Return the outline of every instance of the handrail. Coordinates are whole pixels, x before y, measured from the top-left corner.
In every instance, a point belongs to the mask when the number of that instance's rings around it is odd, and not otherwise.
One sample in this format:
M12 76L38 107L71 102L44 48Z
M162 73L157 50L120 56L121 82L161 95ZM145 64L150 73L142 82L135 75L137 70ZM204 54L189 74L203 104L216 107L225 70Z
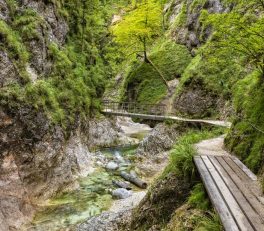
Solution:
M155 104L140 104L133 102L123 102L107 101L103 101L103 106L104 110L110 110L119 112L134 113L148 114L155 115L164 115L166 112L166 105L162 104L157 105Z
M125 116L139 118L143 119L158 120L172 120L188 122L197 123L203 123L217 126L221 126L230 128L231 127L231 123L227 121L216 120L204 119L193 119L180 117L173 115L169 113L168 112L166 105L162 104L157 105L153 104L140 104L133 102L119 102L107 101L103 101L103 108L102 112L108 114L119 116Z

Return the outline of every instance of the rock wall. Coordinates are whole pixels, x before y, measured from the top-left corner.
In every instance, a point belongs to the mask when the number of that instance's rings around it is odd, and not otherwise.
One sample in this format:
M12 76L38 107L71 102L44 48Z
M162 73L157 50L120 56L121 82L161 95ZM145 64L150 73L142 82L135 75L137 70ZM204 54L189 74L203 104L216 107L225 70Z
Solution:
M41 112L33 114L30 108L21 108L19 113L0 108L0 148L1 152L0 159L0 213L2 218L4 216L6 225L10 225L10 228L19 229L21 225L29 221L32 217L34 213L34 206L42 201L63 191L72 190L78 187L76 180L78 176L88 175L93 169L93 159L90 150L95 147L110 145L117 142L121 136L115 123L105 119L88 121L82 126L77 124L72 130L70 134L66 134L61 127L51 125L48 119Z
M164 152L170 150L177 139L176 139L179 135L182 129L181 126L180 127L178 123L171 124L161 123L154 127L154 129L141 141L137 150L137 155L139 156L152 157L159 154L159 153Z
M167 8L167 11L170 11L169 23L173 23L177 20L176 26L172 24L171 36L177 43L182 44L187 46L190 51L194 54L195 50L194 49L198 47L208 39L211 33L211 28L207 28L203 31L202 25L199 20L200 14L201 14L201 10L205 9L212 13L220 13L226 11L226 10L220 0L207 0L203 1L195 0L172 0L170 4Z

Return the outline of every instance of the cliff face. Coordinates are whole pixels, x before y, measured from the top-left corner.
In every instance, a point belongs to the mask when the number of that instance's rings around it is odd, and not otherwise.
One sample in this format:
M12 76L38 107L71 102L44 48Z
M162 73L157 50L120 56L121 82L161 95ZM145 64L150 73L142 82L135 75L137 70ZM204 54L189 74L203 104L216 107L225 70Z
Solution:
M152 60L166 79L169 85L174 82L179 82L175 86L171 86L169 92L161 81L155 70L149 65L140 61L132 68L125 78L124 85L124 99L141 103L147 102L156 104L165 103L169 111L175 114L187 117L199 118L208 117L227 117L230 113L230 106L226 101L230 100L230 89L228 89L228 93L224 94L221 85L225 85L227 73L224 66L208 63L203 54L211 48L207 48L213 34L212 27L205 24L202 19L202 13L207 12L213 14L227 12L231 9L218 0L172 0L167 3L164 9L165 24L167 29L162 40L158 41L149 51L149 55Z
M93 160L89 151L95 147L116 143L119 138L118 129L113 122L106 120L93 121L87 122L86 127L82 127L78 126L72 130L71 136L66 136L62 128L58 126L51 126L46 118L40 113L32 114L32 110L23 108L18 113L6 112L1 111L0 137L1 161L0 167L1 171L0 178L0 208L2 220L1 224L17 229L24 223L28 222L32 217L34 213L34 205L55 195L60 192L74 189L78 187L76 180L78 176L87 174L92 171ZM10 229L3 228L5 231Z
M21 230L23 225L29 221L34 214L36 204L63 191L71 190L77 187L76 178L80 175L87 175L91 170L92 161L90 151L96 147L113 144L119 139L118 129L114 122L104 119L92 119L91 112L94 103L103 90L103 81L95 82L104 74L102 68L99 74L92 68L97 68L102 60L91 60L93 53L88 53L87 43L94 47L92 52L100 52L99 45L91 42L84 36L83 41L86 45L82 48L82 44L78 44L80 33L79 29L85 32L86 28L81 29L79 24L78 18L73 16L79 9L78 1L39 1L29 0L17 1L13 0L9 1L0 0L0 225L0 231ZM100 26L106 30L107 22L107 15ZM70 41L73 35L77 37L74 46ZM96 6L94 5L93 11L89 11L90 17L95 14ZM73 20L77 20L78 23L72 26ZM100 36L104 36L104 32L100 30ZM90 34L90 39L97 35ZM83 4L84 8L91 7ZM94 24L94 31L98 29ZM80 18L82 13L77 12ZM89 22L83 21L88 26ZM79 53L78 58L74 57ZM74 8L75 3L78 7Z
M46 1L28 1L24 0L19 3L16 1L7 1L1 0L0 5L1 9L0 14L0 19L7 25L12 25L17 18L22 17L18 19L14 26L19 29L22 29L21 36L23 40L23 46L27 45L27 50L30 54L30 58L24 67L27 75L31 78L32 81L36 81L41 75L42 77L51 72L52 62L49 58L48 49L48 45L53 42L59 45L64 45L67 33L69 29L65 19L58 14L57 7L51 3L46 3ZM6 86L12 83L20 82L19 77L21 73L17 64L17 60L13 57L9 49L5 49L2 47L0 55L1 59L1 68L0 72L1 76L0 86ZM5 38L4 32L2 32L1 41L3 43L7 42L8 38ZM14 31L6 37L16 36ZM35 22L27 22L27 20L35 20ZM25 28L27 24L32 28ZM34 27L34 32L29 30ZM22 18L23 16L27 16L27 18ZM11 46L13 44L7 44Z
M184 1L180 0L174 0L176 1L171 1L168 5L166 9L169 15L168 19L172 26L171 35L174 40L178 43L187 46L190 51L191 51L194 56L195 52L195 48L199 47L208 39L212 32L211 28L207 28L203 31L203 26L199 19L202 10L206 10L210 13L221 13L228 10L223 5L220 0L197 1L191 0Z

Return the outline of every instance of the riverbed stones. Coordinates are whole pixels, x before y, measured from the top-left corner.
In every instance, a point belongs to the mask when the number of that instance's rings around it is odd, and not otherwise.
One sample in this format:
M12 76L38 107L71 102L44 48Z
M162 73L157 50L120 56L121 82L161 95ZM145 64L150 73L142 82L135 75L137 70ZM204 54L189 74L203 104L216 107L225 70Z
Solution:
M117 213L111 212L104 212L98 216L92 218L79 225L76 229L78 231L116 231L120 230L119 226L121 226L129 220L131 216L132 210L126 210L128 211L123 210L123 211Z
M132 196L132 192L127 190L128 189L121 188L119 188L113 191L112 192L113 197L119 199L125 199Z
M118 169L119 167L119 165L115 162L112 161L110 162L106 165L106 169L112 171L114 171Z

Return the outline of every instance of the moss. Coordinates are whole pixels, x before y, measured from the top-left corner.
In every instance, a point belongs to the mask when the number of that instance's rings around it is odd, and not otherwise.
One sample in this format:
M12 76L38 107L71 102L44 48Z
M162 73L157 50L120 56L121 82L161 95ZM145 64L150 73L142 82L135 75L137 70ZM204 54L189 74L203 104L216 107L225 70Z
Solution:
M3 42L1 43L0 48L6 51L18 69L20 75L27 80L14 86L9 86L1 89L0 100L1 98L1 105L5 105L18 108L25 104L34 106L35 110L43 111L51 119L54 124L59 124L66 128L73 123L77 117L83 119L89 117L92 113L96 114L100 107L100 103L99 98L103 96L105 85L105 80L113 75L115 71L116 56L111 56L115 46L112 42L112 37L108 35L107 25L110 15L109 4L105 4L95 0L90 6L86 1L85 6L77 4L75 1L63 1L59 0L45 1L46 4L51 3L54 5L55 14L59 18L61 12L68 12L64 16L68 15L69 32L65 44L61 46L53 42L51 43L46 37L46 29L52 29L47 27L47 23L43 17L36 11L26 7L22 8L17 6L16 1L10 1L9 8L15 12L11 16L10 25L7 25L4 21L0 20L0 38ZM50 72L40 73L42 74L35 83L31 83L26 70L30 57L29 52L24 44L28 44L32 40L37 40L44 39L48 49L48 54L47 61L52 64ZM85 15L85 26L83 26L82 19L83 7L90 9L92 5L92 10L84 11ZM103 36L104 40L100 40ZM108 47L111 47L110 52Z
M181 10L180 12L175 19L171 27L172 28L174 29L172 30L176 30L180 28L180 27L184 27L187 21L187 9L188 11L187 5L187 1L183 1L182 4Z
M195 208L203 210L205 210L205 211L210 209L210 202L208 196L202 183L199 183L194 186L192 192L191 190L191 194L188 199L188 204Z
M230 131L225 141L228 148L233 152L252 170L256 173L260 173L264 162L264 93L264 86L260 76L258 72L254 72L243 79L237 83L233 90L234 98L234 103L237 115L235 118L232 129Z
M5 21L1 20L0 21L0 41L1 41L0 45L0 49L6 51L8 55L13 62L15 64L19 71L19 73L23 80L26 82L30 79L29 78L26 73L25 69L26 63L27 63L29 58L29 54L26 48L23 43L21 38L17 32L12 29L9 25L7 25Z
M44 19L35 11L31 9L26 9L22 11L17 13L14 19L13 26L16 30L20 32L20 34L24 41L26 41L34 39L39 39L40 37L40 32L37 30L42 28L45 29L46 24Z
M185 70L178 89L176 94L179 94L184 88L193 78L200 79L204 82L207 89L212 90L217 93L217 94L226 98L230 98L232 90L232 88L237 81L241 79L245 76L247 72L238 64L236 59L229 58L233 56L232 51L229 53L215 53L213 49L211 51L211 45L212 45L209 41L204 47L200 48L197 56L193 58L189 65Z
M205 0L196 0L192 1L192 2L190 6L190 10L193 11L197 10L197 8L203 8L203 7L207 1Z
M223 231L223 228L221 224L220 219L215 213L209 210L206 211L198 209L192 207L186 203L185 204L176 210L171 220L167 226L167 227L162 230L167 231Z
M158 73L150 64L146 63L139 63L137 62L132 65L131 70L128 74L125 81L124 86L125 92L123 92L123 98L127 97L127 92L131 96L132 100L138 101L140 103L157 103L167 94L167 89ZM174 43L173 41L165 39L161 39L153 48L150 57L151 61L155 64L168 81L181 76L184 70L189 63L191 59L191 57L186 47Z
M199 231L222 231L223 227L219 217L213 209L208 197L208 196L202 183L197 183L193 188L185 204L176 210L170 221L167 226L164 230L167 231L192 231L190 230Z
M151 59L160 70L161 71L168 81L173 79L177 77L181 77L186 67L187 67L191 60L191 56L187 48L183 45L176 44L175 42L167 39L163 39L159 41L158 40L157 44L152 50L150 57Z

